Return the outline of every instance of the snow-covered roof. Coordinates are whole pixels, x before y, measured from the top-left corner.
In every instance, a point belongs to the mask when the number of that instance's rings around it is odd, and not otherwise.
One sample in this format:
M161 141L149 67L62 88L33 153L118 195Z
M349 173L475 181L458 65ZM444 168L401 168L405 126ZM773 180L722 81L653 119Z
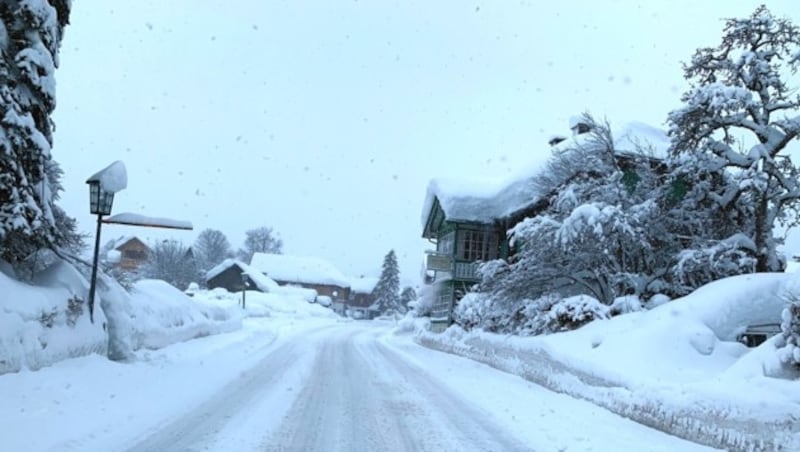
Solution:
M305 257L277 254L255 253L252 258L250 266L264 273L274 280L288 282L308 284L314 284L333 285L341 287L350 287L350 282L343 274L330 263L322 259L314 257Z
M362 277L350 279L350 287L352 293L368 294L372 293L372 292L377 285L379 278L375 277Z
M116 250L118 249L132 240L136 240L139 241L144 244L145 242L138 238L138 237L130 235L126 235L128 236L123 236L115 240L112 246L112 249Z
M86 183L98 182L103 191L115 193L125 189L127 185L127 177L126 168L123 162L119 161L116 161L107 167L96 173L87 179Z
M665 131L641 122L632 121L623 124L619 127L611 127L611 133L614 143L615 151L619 154L628 154L640 152L648 156L659 158L666 158L671 142ZM564 150L587 144L591 138L590 132L573 136L552 147L556 150Z
M539 198L531 178L536 174L525 172L505 184L491 181L458 181L442 179L434 179L429 183L422 213L422 225L425 226L435 199L437 199L448 220L484 223L490 223L497 219L505 217L534 203ZM538 172L538 166L533 170Z
M536 163L524 169L506 181L480 181L476 179L465 181L457 181L442 179L434 179L429 183L422 211L422 226L425 227L435 200L437 199L448 220L488 223L508 216L535 203L541 195L536 190L533 180L543 167L544 163ZM659 158L666 157L671 141L663 130L640 122L628 122L617 128L612 128L612 136L617 154L630 154L636 152L641 152L648 156ZM572 136L551 147L555 150L564 150L587 144L591 138L591 133Z
M279 288L278 284L273 280L251 266L235 259L229 258L213 268L206 273L206 279L207 281L217 276L228 269L234 266L237 266L241 272L245 274L256 284L257 288L263 292L269 293L274 292Z

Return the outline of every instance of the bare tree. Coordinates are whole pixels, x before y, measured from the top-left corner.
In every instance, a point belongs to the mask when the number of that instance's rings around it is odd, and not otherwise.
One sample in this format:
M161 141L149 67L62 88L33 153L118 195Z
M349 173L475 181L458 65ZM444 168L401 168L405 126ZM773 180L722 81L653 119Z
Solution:
M269 227L260 227L246 231L246 236L243 248L238 251L238 257L243 261L249 263L256 252L274 254L281 254L283 249L283 241L275 231Z
M777 221L789 226L797 225L800 202L800 169L790 159L786 150L788 144L800 136L800 98L796 89L787 85L787 75L800 69L800 29L787 19L774 17L763 4L748 18L726 20L719 46L698 49L683 70L692 87L682 98L684 106L669 113L674 159L687 168L686 174L715 174L724 169L729 178L721 184L696 179L691 181L695 187L705 186L703 195L713 202L716 208L751 224L744 224L741 232L751 237L756 251L756 271L777 271L781 266L776 249L778 242L772 231Z
M199 235L195 241L193 248L199 271L204 272L209 270L224 260L234 255L231 245L224 233L218 230L210 229L205 229Z

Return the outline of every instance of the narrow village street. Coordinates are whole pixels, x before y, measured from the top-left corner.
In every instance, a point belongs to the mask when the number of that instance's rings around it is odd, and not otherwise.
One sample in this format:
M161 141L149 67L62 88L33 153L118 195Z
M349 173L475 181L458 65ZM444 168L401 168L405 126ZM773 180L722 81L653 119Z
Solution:
M535 450L590 450L602 443L602 450L622 450L636 444L643 450L703 450L701 447L630 422L593 405L542 389L521 379L462 358L425 349L405 337L386 334L393 325L355 322L317 327L277 343L263 358L205 401L149 431L141 432L131 451L184 450L352 451L359 450L512 451Z

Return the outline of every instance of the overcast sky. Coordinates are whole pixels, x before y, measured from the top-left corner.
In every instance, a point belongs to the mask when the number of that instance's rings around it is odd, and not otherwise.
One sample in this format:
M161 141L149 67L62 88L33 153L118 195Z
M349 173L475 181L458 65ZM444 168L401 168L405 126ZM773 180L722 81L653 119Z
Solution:
M421 237L420 212L430 178L505 177L549 156L548 136L567 132L568 117L587 111L616 123L634 119L662 127L668 111L676 107L685 88L680 62L688 60L696 47L718 44L723 18L749 15L760 1L556 1L473 2L455 1L211 1L201 0L137 1L75 0L60 57L54 155L66 172L61 204L88 233L95 227L88 211L87 177L115 160L123 160L128 169L129 187L117 195L113 210L193 221L195 232L169 232L118 226L104 227L104 240L133 233L150 239L175 238L190 244L204 228L221 229L238 248L247 229L269 225L281 233L287 254L323 256L349 275L378 275L384 254L392 247L397 251L404 281L416 281L427 244ZM768 2L772 12L800 21L795 0Z

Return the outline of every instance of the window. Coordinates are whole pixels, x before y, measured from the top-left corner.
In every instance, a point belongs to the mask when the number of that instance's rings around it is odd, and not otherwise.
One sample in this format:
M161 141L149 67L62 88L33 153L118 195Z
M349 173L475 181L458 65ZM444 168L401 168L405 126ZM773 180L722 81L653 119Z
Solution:
M140 250L125 250L122 254L125 259L138 260L144 260L148 257L147 256L145 252Z
M467 230L463 230L458 232L458 244L457 257L464 260L471 261L487 261L498 257L498 233L490 231Z
M455 238L455 232L451 232L446 234L440 238L437 244L437 251L442 254L452 255Z

